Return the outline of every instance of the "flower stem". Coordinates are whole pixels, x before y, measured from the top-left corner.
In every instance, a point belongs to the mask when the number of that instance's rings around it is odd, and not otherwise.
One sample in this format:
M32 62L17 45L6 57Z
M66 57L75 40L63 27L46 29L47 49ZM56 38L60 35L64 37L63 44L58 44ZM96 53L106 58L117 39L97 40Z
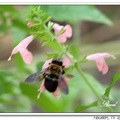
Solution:
M83 79L89 87L94 94L98 99L99 101L104 102L104 100L97 92L93 87L84 74L81 69L77 66L76 68L75 66L76 71L79 73L80 77L84 78ZM74 60L73 59L69 57L68 53L65 54L68 59L73 63L74 63ZM114 112L114 111L111 107L106 107L106 110L107 108L110 112Z
M76 67L75 68L78 73L79 73L80 77L84 78L83 79L89 87L94 94L98 99L99 101L103 102L104 100L97 92L93 87L82 71L78 66ZM63 46L59 43L58 42L56 37L55 37L55 41L53 41L57 43L55 44L60 48L63 53L64 53L64 51L66 56L72 63L73 65L75 62L75 60L69 56L69 53L67 51L65 52ZM45 28L48 32L48 33L51 37L52 39L54 36L51 32L51 31L48 30L46 26L44 26ZM114 112L114 111L111 107L106 107L106 110L107 108L110 112Z
M103 101L103 98L99 95L98 94L95 90L87 79L82 71L79 67L76 67L77 72L78 72L87 84L91 90L96 96L99 100Z

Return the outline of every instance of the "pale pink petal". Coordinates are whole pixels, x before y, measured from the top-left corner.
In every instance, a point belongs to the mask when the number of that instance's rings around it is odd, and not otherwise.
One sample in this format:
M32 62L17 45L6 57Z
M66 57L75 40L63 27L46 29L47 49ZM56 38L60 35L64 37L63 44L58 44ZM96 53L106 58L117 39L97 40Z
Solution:
M65 33L68 38L70 38L72 35L72 27L69 25L67 25L63 28L66 30Z
M115 59L116 57L108 53L95 53L97 54L93 54L86 57L87 60L91 60L96 61L96 65L99 71L103 73L104 74L106 74L107 73L109 68L105 61L105 58L113 57L111 58Z
M8 61L10 61L12 56L12 54L11 54L8 59Z
M72 35L72 29L70 25L66 25L65 27L63 26L58 25L60 24L54 24L53 28L55 32L55 34L59 33L60 31L60 30L64 29L65 30L64 33L63 33L57 37L57 40L61 43L67 42L66 41L68 37L69 39Z
M87 60L98 60L98 59L100 56L99 52L98 54L93 54L86 57Z
M16 46L12 51L12 52L9 58L8 57L8 61L10 61L13 54L17 54L15 53L19 52L19 48Z
M54 93L53 91L53 95L58 99L60 99L61 96L60 95L58 91L58 88Z
M33 38L33 35L29 36L23 40L13 49L11 54L9 58L8 57L8 61L10 61L13 54L17 54L15 53L20 52L21 55L25 63L30 64L32 60L32 53L30 52L26 49L28 45L32 42Z
M108 53L99 53L100 57L108 58L111 57L114 59L115 59L117 58L113 55Z
M102 60L98 60L96 61L96 65L99 71L101 72L102 71L103 63L103 58Z
M38 91L41 93L45 91L46 89L44 85L44 81L43 81Z
M108 66L105 62L103 65L102 73L105 74L108 72Z
M67 39L67 37L63 34L59 35L57 38L58 42L63 43L65 43Z
M100 59L96 61L96 65L99 71L103 73L104 74L106 74L108 71L108 66L103 58Z
M43 81L39 89L38 88L39 94L37 95L37 99L39 99L42 92L44 92L46 89L44 85L44 81Z
M25 50L21 52L22 51L19 51L22 57L23 61L27 64L31 64L32 60L33 56L32 58L32 53L26 49Z
M108 53L95 53L97 54L93 54L86 57L87 60L97 60L102 57L105 58L113 57L111 58L115 59L115 56L112 55Z
M55 33L56 35L59 31L60 33L60 30L64 27L59 25L60 24L55 23L53 26L54 31L55 29Z
M49 63L51 63L53 59L50 59L46 61L42 67L43 70L47 68L49 65Z
M65 57L64 55L63 62L63 66L68 67L73 64L71 62L66 56ZM70 58L74 58L73 57L70 53L69 56Z
M113 57L111 58L115 59L117 58L113 55L108 53L104 53L101 55L105 58Z
M31 43L33 39L33 35L31 35L29 36L20 42L16 47L18 47L19 50L24 49Z
M67 39L67 36L69 39L72 35L72 29L70 25L66 25L63 29L65 30L65 32L58 36L57 39L60 43L65 43Z

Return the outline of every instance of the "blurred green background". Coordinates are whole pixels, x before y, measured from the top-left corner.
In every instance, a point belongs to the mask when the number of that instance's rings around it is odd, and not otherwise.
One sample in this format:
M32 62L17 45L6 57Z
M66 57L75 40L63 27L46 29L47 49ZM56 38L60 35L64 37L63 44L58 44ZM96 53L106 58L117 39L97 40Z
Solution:
M51 50L47 47L42 47L40 41L35 40L27 47L33 54L33 59L32 64L28 65L24 64L19 54L14 55L9 63L7 60L10 55L13 48L23 39L29 35L29 31L26 21L28 13L32 8L32 6L24 6L10 5L8 6L0 6L0 112L36 112L40 113L45 112L74 112L77 106L82 105L88 105L92 102L96 100L96 98L83 80L77 76L77 75L70 79L68 83L70 92L68 96L61 93L61 99L57 100L53 95L46 91L41 95L40 99L37 100L37 96L39 87L41 83L30 85L24 83L25 78L31 74L41 69L41 67L44 62L46 58L46 53ZM110 65L109 72L105 75L100 74L96 67L94 62L82 63L81 67L85 72L87 77L97 91L102 95L103 95L106 88L109 84L111 80L113 75L120 70L120 66L119 61L120 57L120 52L119 48L120 42L120 6L112 6L102 5L98 6L87 5L89 6L77 5L78 6L68 5L64 6L58 5L53 6L51 5L42 5L41 7L48 15L52 17L52 21L56 22L62 25L70 24L73 29L73 37L66 42L72 45L71 53L74 52L73 54L77 56L77 55L84 56L95 53L100 52L108 52L116 56L117 60L107 59L107 63ZM120 111L120 107L119 98L120 100L119 90L120 82L118 81L114 88L111 92L111 97L112 103L118 102L117 106L114 109L118 112ZM91 113L96 112L108 112L105 108L93 107L80 111L81 112L87 112ZM73 70L72 74L76 74Z

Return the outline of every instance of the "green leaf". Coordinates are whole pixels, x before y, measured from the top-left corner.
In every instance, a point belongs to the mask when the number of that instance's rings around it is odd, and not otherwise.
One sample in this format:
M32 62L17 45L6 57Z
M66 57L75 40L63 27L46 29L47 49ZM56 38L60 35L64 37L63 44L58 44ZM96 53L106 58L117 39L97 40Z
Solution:
M25 68L25 65L22 58L20 54L19 53L15 55L16 65L16 66L20 72L24 72Z
M79 49L78 48L80 47L76 47L76 44L71 44L70 49L70 53L77 59L79 59L80 53Z
M42 69L42 67L45 62L43 61L40 62L36 65L37 71L41 71Z
M19 44L26 36L26 33L17 27L12 27L11 30L13 38L13 43L14 45L12 46L15 46Z
M108 97L109 99L109 95L111 90L114 86L119 79L120 81L120 72L119 72L114 75L110 84L105 91L104 96Z
M94 101L96 102L93 102L87 105L81 105L76 108L74 112L81 112L89 108L98 106L98 101Z
M34 6L31 10L28 15L27 22L31 21L31 22L35 23L39 23L41 26L50 20L51 17L46 14L41 8L40 6ZM39 25L39 27L40 27L40 26Z
M42 46L45 46L49 44L51 42L49 41L44 41L42 44Z
M50 31L53 27L54 23L49 21L48 24L48 28Z
M11 14L12 15L18 15L18 11L13 7L15 6L11 6L5 5L0 7L0 12L7 12Z
M62 50L58 44L54 41L52 43L52 41L47 44L47 45L53 49L58 52L62 52Z
M15 6L1 6L0 9L0 19L2 22L2 24L0 26L0 31L4 33L5 35L6 33L4 32L6 32L10 29L8 28L12 28L11 27L8 21L10 21L12 24L11 20L12 22L12 19L17 17L19 14L19 12L13 7Z
M14 74L9 71L1 70L0 71L0 77L3 77L1 76L6 77L14 76Z
M28 29L26 24L23 22L26 22L19 19L15 18L17 19L14 19L12 20L13 26L18 28L25 32L26 33L28 33L29 29Z
M14 101L7 100L0 98L0 103L5 104L10 104L18 106L22 106L22 104L18 102Z
M56 52L52 52L50 53L46 53L47 57L47 59L55 58L54 59L56 58L57 59L61 57L61 53Z
M92 5L88 6L80 5L75 6L69 5L71 6L66 5L68 6L56 5L57 6L50 5L46 5L48 6L41 6L42 9L48 13L48 15L52 16L53 19L57 21L64 21L74 23L81 21L90 21L94 22L101 23L109 25L112 25L112 23L110 19L100 11L94 6L90 6Z

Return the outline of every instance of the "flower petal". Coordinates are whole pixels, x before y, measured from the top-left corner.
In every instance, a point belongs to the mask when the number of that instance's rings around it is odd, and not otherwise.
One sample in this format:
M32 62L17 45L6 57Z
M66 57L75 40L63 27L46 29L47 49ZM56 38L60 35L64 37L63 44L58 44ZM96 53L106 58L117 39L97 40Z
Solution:
M65 32L58 36L57 39L60 43L62 43L66 42L68 36L69 39L72 35L72 29L70 25L66 25L65 27L63 26L58 25L60 24L55 24L54 23L53 28L55 32L55 34L59 33L62 28L63 30L64 28Z
M63 66L68 67L72 64L70 60L65 56L64 55L63 62ZM69 53L69 57L73 58L74 57L70 54Z
M12 52L9 58L8 57L8 61L10 61L13 54L16 54L19 50L20 49L16 46L12 51Z
M20 42L17 46L19 50L24 49L31 43L33 39L33 35L31 35L29 36Z
M37 95L37 99L39 99L42 92L44 92L46 89L44 85L44 81L43 81L39 89L38 88L39 94Z
M72 27L69 25L67 25L63 28L67 31L65 31L66 37L70 38L72 35Z
M58 88L54 93L53 91L53 95L58 99L60 99L61 96L60 95L58 91Z
M44 85L44 81L43 81L38 91L41 93L45 91L46 89Z
M60 35L57 37L58 42L63 43L65 43L67 39L66 35L64 33Z
M32 60L32 53L27 50L26 48L30 43L33 39L33 35L32 35L30 36L29 36L23 40L13 49L11 54L9 58L8 57L8 61L10 61L13 54L16 54L17 52L21 52L20 53L22 57L24 62L28 64L30 64Z
M106 74L108 71L108 66L105 62L103 65L102 72L104 74Z
M32 60L33 56L32 58L32 53L26 49L25 49L23 53L23 51L21 52L20 50L20 53L24 62L27 64L31 64Z
M97 60L100 56L99 52L98 54L93 54L86 57L87 60Z
M50 59L46 61L42 67L43 70L47 68L49 65L50 62L51 64L52 60L53 59Z
M91 60L96 61L96 65L99 71L103 73L101 74L106 74L107 73L109 68L105 61L105 58L113 57L111 58L115 59L116 57L108 53L95 53L97 54L93 54L86 57L87 60Z
M64 27L59 25L60 24L55 23L53 26L54 31L55 29L55 33L56 35L59 31L60 33L60 30Z
M116 57L108 53L95 53L97 54L93 54L86 57L87 60L98 60L100 58L106 58L113 57L111 58L116 59Z
M96 61L96 65L99 71L103 73L104 74L106 74L108 71L108 66L103 58L100 59Z

